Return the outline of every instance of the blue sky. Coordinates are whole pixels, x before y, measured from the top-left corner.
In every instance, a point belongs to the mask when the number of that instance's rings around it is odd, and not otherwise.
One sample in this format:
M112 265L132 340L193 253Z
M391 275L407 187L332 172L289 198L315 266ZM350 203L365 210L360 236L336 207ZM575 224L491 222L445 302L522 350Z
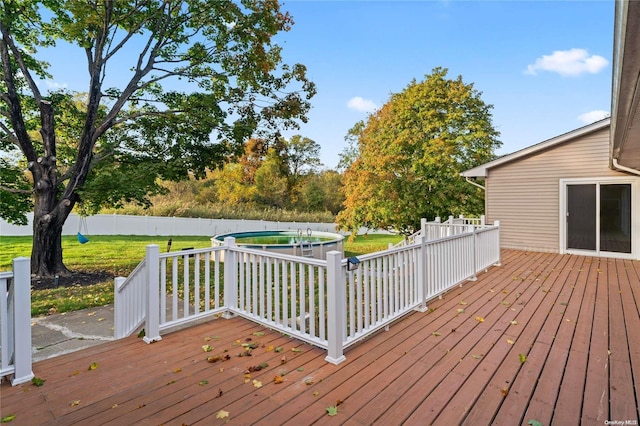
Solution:
M295 22L292 30L280 38L288 62L304 62L318 90L308 122L299 132L321 144L323 161L327 167L336 167L339 152L345 147L344 135L358 120L365 119L373 107L379 107L388 101L390 94L402 91L412 79L422 80L436 66L448 68L451 79L460 75L482 93L482 99L493 106L493 125L500 131L503 144L499 154L509 153L582 126L610 111L614 1L286 1L283 7L292 14Z
M473 83L485 102L493 105L493 123L504 145L497 153L506 154L577 128L601 118L610 111L614 5L613 1L327 1L298 1L284 1L283 9L290 12L295 22L292 31L277 36L277 42L283 46L285 62L306 64L310 78L317 84L318 94L313 98L309 121L299 131L284 133L287 137L297 133L314 140L322 146L321 158L326 168L334 168L338 162L338 155L346 145L344 137L350 128L388 100L391 93L401 92L413 79L420 81L436 67L448 68L451 79L461 75L466 83ZM87 90L82 87L74 87L75 74L85 73L82 52L76 50L77 60L65 54L50 58L54 80L50 84L76 90Z

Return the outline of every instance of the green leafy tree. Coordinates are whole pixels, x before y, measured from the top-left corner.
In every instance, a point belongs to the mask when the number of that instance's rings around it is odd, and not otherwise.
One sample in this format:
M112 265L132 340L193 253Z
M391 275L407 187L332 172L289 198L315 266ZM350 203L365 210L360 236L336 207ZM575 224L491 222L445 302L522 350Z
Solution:
M255 181L255 200L262 205L279 208L283 208L287 205L288 195L288 187L287 176L283 174L281 168L282 162L275 149L269 149L265 160L256 172Z
M293 135L286 143L287 150L286 153L286 160L288 164L289 174L295 183L302 175L315 172L322 164L320 157L321 146L316 142L309 138L298 135Z
M339 162L337 168L338 171L343 172L351 166L359 156L358 140L365 127L365 121L359 121L350 129L344 139L347 145L339 155Z
M368 119L358 136L358 156L344 173L345 209L339 213L337 220L342 229L356 230L362 226L371 228L394 229L409 235L419 227L420 218L460 214L471 215L481 213L483 206L481 191L460 178L460 172L488 161L494 158L494 150L500 146L499 134L492 126L491 106L484 103L479 92L470 84L465 84L461 78L447 79L447 69L436 68L421 82L412 81L401 93L393 94L388 102Z
M271 38L292 25L291 15L282 11L277 0L224 0L208 2L197 0L48 0L0 0L0 152L19 151L29 172L30 191L26 191L14 165L2 164L0 182L1 200L11 205L1 214L16 222L33 202L34 222L32 273L41 276L68 273L62 258L61 229L71 210L81 202L87 212L128 201L148 202L148 195L161 192L157 178L176 179L204 175L207 168L218 167L229 154L242 149L243 142L252 135L270 136L280 129L296 128L298 120L305 121L315 87L306 77L305 66L282 64L281 49ZM44 93L37 82L55 77L48 74L48 65L39 54L59 44L82 50L87 62L77 66L86 72L86 92L80 95L63 91ZM115 70L126 76L122 82L111 74Z
M301 206L304 211L313 211L318 212L323 211L327 211L335 215L340 211L344 198L342 193L341 180L341 175L333 170L325 170L317 174L307 174L302 181L301 185L300 194Z

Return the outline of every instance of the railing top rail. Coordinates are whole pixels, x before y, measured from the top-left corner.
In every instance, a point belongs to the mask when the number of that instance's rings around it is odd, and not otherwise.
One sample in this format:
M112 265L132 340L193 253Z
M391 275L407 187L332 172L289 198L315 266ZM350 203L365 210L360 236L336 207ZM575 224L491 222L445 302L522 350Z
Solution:
M126 278L122 285L117 288L116 290L120 293L124 291L124 290L129 284L132 280L133 277L141 270L145 267L146 263L146 257L140 261L140 262L134 269Z
M13 278L13 271L7 271L3 272L0 272L0 279L4 279Z
M298 263L316 266L325 267L327 266L326 260L310 258L266 251L257 249L252 249L244 247L222 247L228 250L243 253L253 254L265 257L276 259L286 260L293 261Z
M221 246L200 248L194 249L185 249L162 253L158 254L160 259L165 258L178 257L187 255L207 253L208 252L222 251L229 248L223 245Z

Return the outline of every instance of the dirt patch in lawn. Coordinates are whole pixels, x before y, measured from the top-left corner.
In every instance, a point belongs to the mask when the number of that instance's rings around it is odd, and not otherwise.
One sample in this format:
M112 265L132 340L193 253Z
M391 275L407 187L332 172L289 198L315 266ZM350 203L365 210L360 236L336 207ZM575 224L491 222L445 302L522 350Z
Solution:
M60 276L57 278L32 278L32 290L38 290L49 289L61 287L82 286L88 286L106 282L109 281L113 281L114 277L112 273L104 271L94 271L90 272L82 271L77 271L65 276Z

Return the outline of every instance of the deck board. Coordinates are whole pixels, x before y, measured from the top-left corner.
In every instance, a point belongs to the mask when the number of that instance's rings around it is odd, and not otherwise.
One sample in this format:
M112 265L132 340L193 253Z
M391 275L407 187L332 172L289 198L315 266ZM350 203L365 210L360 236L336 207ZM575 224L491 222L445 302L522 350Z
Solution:
M162 340L147 346L134 336L35 363L33 373L47 381L41 388L29 384L12 387L3 382L0 388L0 414L16 414L12 425L131 424L167 425L264 424L345 424L349 425L390 424L525 424L534 418L544 424L604 424L604 420L638 420L638 386L640 375L640 262L507 250L502 252L502 264L429 303L429 313L415 312L393 323L388 331L382 331L346 351L347 361L337 366L325 362L324 351L240 318L217 319L162 336ZM243 343L259 343L250 356L241 356ZM229 360L209 364L207 356L229 354ZM338 405L338 416L327 417L326 407ZM215 418L220 409L229 412L229 418ZM266 367L245 375L249 368L262 364ZM203 350L205 343L214 347L210 353ZM273 383L276 376L284 378L281 384ZM93 361L99 367L88 370ZM522 363L520 354L528 356Z

